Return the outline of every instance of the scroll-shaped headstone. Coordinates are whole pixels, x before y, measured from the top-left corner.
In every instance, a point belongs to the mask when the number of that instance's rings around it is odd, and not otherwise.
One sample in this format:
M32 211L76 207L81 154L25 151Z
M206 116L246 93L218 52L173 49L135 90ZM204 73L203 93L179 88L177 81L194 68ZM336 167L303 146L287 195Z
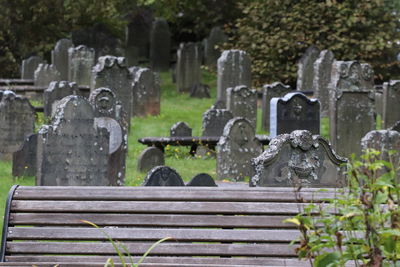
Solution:
M300 91L308 91L313 90L314 68L314 63L317 59L320 53L320 50L314 46L312 46L308 48L300 59L298 63L297 80L297 87L296 89Z
M188 186L212 186L216 187L217 186L213 178L209 175L205 173L201 173L196 175L185 185Z
M332 65L335 59L333 53L329 50L322 50L317 59L314 63L314 72L313 85L312 89L314 92L314 96L320 101L321 105L321 116L326 117L328 116L329 104L329 88L328 86L330 82L331 76Z
M21 79L34 79L34 73L37 68L39 65L40 64L46 64L46 61L44 60L39 56L32 56L28 58L23 60L22 62L21 73Z
M245 177L250 177L254 175L254 171L251 165L251 159L262 153L262 145L255 136L255 130L252 125L246 118L237 117L230 120L226 125L223 133L217 145L217 176L219 179L230 178L239 181L244 180Z
M383 83L383 112L382 117L383 123L382 127L387 128L397 122L400 118L400 80L395 80L397 81L391 80L393 81Z
M157 71L165 71L169 70L170 64L171 35L170 30L168 24L166 20L162 18L157 18L153 23L151 32L150 41L150 63L152 70Z
M43 125L40 129L38 135L37 169L36 182L37 185L62 186L72 185L79 186L89 185L94 186L102 186L113 185L107 177L109 154L109 138L107 130L103 128L97 128L94 124L94 111L92 105L83 97L73 95L65 97L61 100L53 117L50 125Z
M44 107L44 114L46 117L50 117L54 112L58 103L58 101L67 96L77 94L78 90L78 87L76 83L70 83L66 81L55 81L50 83L49 87L45 90L43 95Z
M271 84L267 84L263 86L262 107L262 129L265 131L269 131L270 119L270 100L275 97L283 97L288 93L292 91L293 91L290 86L286 85L283 84L279 82L276 82Z
M210 109L203 113L202 128L202 136L221 136L223 133L224 128L228 121L232 119L233 117L232 112L226 109Z
M59 71L56 69L54 65L44 64L40 64L37 68L34 73L34 82L35 86L37 86L48 87L51 82L54 81L59 81L61 80Z
M68 49L69 63L69 81L74 82L81 86L90 86L91 82L92 68L95 63L95 53L94 49L83 45Z
M237 50L225 50L222 54L218 61L217 91L217 99L226 102L226 93L227 88L234 87L241 85L249 87L251 86L251 63L249 57L245 51Z
M17 151L23 144L27 136L34 132L35 116L35 111L33 107L30 103L27 98L17 95L11 91L3 91L0 103L0 156L8 159L11 158L12 153Z
M14 177L25 176L36 176L36 168L37 138L37 134L30 134L25 140L23 144L19 150L13 153L12 168L12 174Z
M192 88L200 84L201 76L201 69L200 71L201 62L199 48L197 44L192 42L187 43L181 43L178 49L177 54L177 63L176 70L177 88L178 92L190 92Z
M205 41L204 44L204 59L205 63L208 67L212 69L216 69L217 67L217 61L218 59L221 55L220 49L215 46L220 46L225 42L229 39L228 38L221 28L222 27L216 26L212 28L208 37Z
M154 72L147 68L130 68L130 71L133 78L133 86L132 109L132 116L137 116L141 117L149 115L154 116L160 114L160 98L161 92L159 83Z
M69 39L60 39L56 44L54 50L51 51L51 55L52 63L59 72L60 74L60 80L68 80L69 76L68 75L69 69L68 71L69 61L68 54L68 50L73 47L73 42Z
M125 63L125 58L120 57L109 56L99 57L98 62L92 71L92 78L91 91L93 91L97 88L103 87L108 88L112 90L116 96L117 101L120 101L125 112L130 116L131 112L132 100L132 82L129 71Z
M167 166L157 166L150 170L147 175L144 181L143 186L183 186L185 185L182 179L178 173L173 169Z
M270 138L285 133L290 133L295 130L307 130L315 134L319 134L320 130L320 102L316 99L310 99L302 93L296 92L286 94L283 98L272 98L270 105Z
M148 147L139 155L137 165L137 170L140 172L147 172L153 168L157 166L161 166L165 164L164 155L162 151L158 148L154 147Z
M243 117L249 120L253 127L256 128L257 116L257 94L256 90L249 89L245 86L241 85L227 89L227 109L232 112L234 117Z
M181 137L192 136L192 130L187 123L180 121L182 122L178 122L173 125L170 130L170 136L173 137Z
M310 132L305 130L296 130L289 134L282 134L272 139L267 150L257 157L252 160L253 165L256 173L250 180L250 186L281 186L285 187L290 186L329 187L336 187L345 186L345 182L343 172L341 165L347 161L346 159L338 156L331 147L328 141L319 135L314 135Z

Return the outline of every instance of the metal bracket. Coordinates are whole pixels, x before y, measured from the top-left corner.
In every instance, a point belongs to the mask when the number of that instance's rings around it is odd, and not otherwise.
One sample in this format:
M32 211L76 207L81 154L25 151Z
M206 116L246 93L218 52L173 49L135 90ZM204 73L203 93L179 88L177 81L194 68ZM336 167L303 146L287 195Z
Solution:
M2 232L2 237L0 255L0 262L4 262L5 260L6 248L8 229L9 221L11 205L12 200L15 192L19 185L13 185L10 190L8 194L8 197L6 203L4 216L4 220Z

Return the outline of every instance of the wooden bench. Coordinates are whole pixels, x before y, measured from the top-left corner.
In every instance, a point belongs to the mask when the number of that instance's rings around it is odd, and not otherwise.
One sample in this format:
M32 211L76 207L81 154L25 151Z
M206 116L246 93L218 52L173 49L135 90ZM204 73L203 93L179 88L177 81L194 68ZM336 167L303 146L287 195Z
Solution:
M295 200L295 195L292 188L225 188L197 187L193 188L179 187L38 187L16 186L11 189L7 202L0 259L0 266L55 266L103 266L109 256L118 262L115 250L102 231L81 221L86 220L97 224L114 239L124 244L137 261L155 241L167 237L173 238L158 245L145 259L143 266L309 266L308 262L298 260L295 253L295 246L289 246L290 242L298 237L299 233L293 224L282 221L298 213L299 205ZM334 191L319 192L315 189L302 189L302 197L306 200L318 200L334 197Z

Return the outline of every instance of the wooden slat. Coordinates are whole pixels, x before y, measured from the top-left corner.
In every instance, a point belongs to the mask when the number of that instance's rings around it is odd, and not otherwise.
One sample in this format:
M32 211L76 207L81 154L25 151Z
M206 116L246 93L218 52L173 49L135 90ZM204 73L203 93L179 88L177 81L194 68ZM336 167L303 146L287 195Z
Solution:
M136 241L156 241L166 237L171 237L175 240L180 241L227 242L290 242L299 237L299 230L239 230L217 229L154 229L132 228L104 228L100 229L92 228L68 228L64 227L60 228L46 227L47 228L19 227L10 227L8 230L8 239L11 240L107 240L106 232L113 240Z
M248 267L249 265L240 265L210 264L206 265L202 264L189 264L183 263L185 264L167 263L168 264L162 263L142 263L139 267ZM52 263L40 263L40 267L70 267L104 267L104 263L93 263L89 262L81 263L59 263L56 262ZM0 263L0 266L25 267L31 267L34 265L29 262L22 262L20 263ZM112 265L115 267L126 267L126 264L117 264ZM250 265L255 267L265 267L265 265ZM274 266L269 266L270 267L276 267ZM283 266L279 265L277 266ZM132 265L127 265L130 266ZM286 266L288 265L283 265ZM298 265L293 265L296 266Z

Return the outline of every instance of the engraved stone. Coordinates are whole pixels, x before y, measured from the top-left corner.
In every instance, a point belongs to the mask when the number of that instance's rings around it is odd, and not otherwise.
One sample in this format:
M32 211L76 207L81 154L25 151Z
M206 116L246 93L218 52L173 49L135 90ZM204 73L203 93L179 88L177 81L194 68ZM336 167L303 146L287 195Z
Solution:
M164 156L163 152L159 149L155 147L148 147L139 155L137 165L137 170L140 172L147 172L153 168L157 166L160 166L165 164Z
M32 56L22 61L21 75L21 79L34 79L34 73L37 68L39 65L40 64L44 64L47 62L44 60L39 56Z
M312 46L308 48L300 59L298 63L297 80L297 87L296 89L300 91L308 91L313 90L314 68L314 63L317 59L320 53L320 50L314 46Z
M192 42L187 43L181 43L178 49L177 54L176 77L177 81L176 83L178 92L190 92L192 88L198 86L200 83L201 77L201 73L200 69L201 63L199 48L197 44Z
M91 81L92 69L95 63L95 53L94 49L83 45L68 49L69 57L69 81L74 82L81 86L90 86Z
M220 56L221 56L220 47L218 49L217 46L221 46L224 42L228 41L228 38L223 31L223 30L218 26L212 28L208 37L205 41L204 44L204 57L205 65L206 65L210 68L215 70L217 67L217 61Z
M60 80L68 80L69 77L68 72L69 72L68 67L69 65L68 50L73 47L73 44L71 40L67 39L60 39L56 44L54 50L51 51L51 55L52 63L58 71L60 74Z
M188 125L187 123L180 121L182 122L178 122L173 125L170 130L170 136L173 137L181 137L192 136L192 130Z
M244 180L245 177L250 177L254 175L254 171L251 165L250 160L255 157L256 157L262 153L262 145L255 136L255 131L252 125L246 118L237 117L230 120L226 125L223 133L217 145L217 175L218 179L223 179L227 178L239 181Z
M169 70L170 62L171 37L170 29L166 20L162 18L157 18L153 23L151 32L150 41L150 65L153 71L165 71Z
M400 118L400 80L395 81L391 80L390 82L385 82L383 85L383 108L382 121L383 119L382 127L387 128L397 122Z
M232 112L234 117L243 117L249 120L255 130L256 126L257 118L257 94L256 90L249 89L245 86L241 85L227 89L227 109Z
M285 187L290 186L327 187L340 187L346 185L341 164L345 163L347 160L338 156L333 150L327 140L318 135L314 135L310 132L305 130L296 130L289 134L282 134L272 139L267 150L252 161L256 174L250 179L250 186L281 186Z
M321 105L321 116L326 117L328 116L329 104L329 94L328 87L331 77L332 65L335 59L333 53L329 50L322 50L317 59L314 63L314 74L313 85L312 89L314 92L314 96L320 101Z
M35 86L49 87L50 82L55 81L60 81L60 74L57 70L54 65L44 64L39 64L37 68L34 73L34 82Z
M58 101L67 96L77 94L78 90L77 84L75 83L70 83L66 81L55 81L50 83L49 87L45 90L43 95L44 107L44 114L46 117L50 117L54 112L58 103Z
M36 176L36 163L37 141L37 134L30 134L25 140L23 144L19 150L13 153L12 168L12 174L14 177L25 176Z
M202 173L195 175L187 184L186 186L212 186L216 187L217 186L213 178L209 175L205 173Z
M157 166L150 170L147 175L144 181L143 186L183 186L185 185L182 179L178 173L173 169L167 166Z
M228 121L232 119L233 117L232 112L226 109L210 109L203 113L202 126L202 136L221 136L223 133L224 128Z

